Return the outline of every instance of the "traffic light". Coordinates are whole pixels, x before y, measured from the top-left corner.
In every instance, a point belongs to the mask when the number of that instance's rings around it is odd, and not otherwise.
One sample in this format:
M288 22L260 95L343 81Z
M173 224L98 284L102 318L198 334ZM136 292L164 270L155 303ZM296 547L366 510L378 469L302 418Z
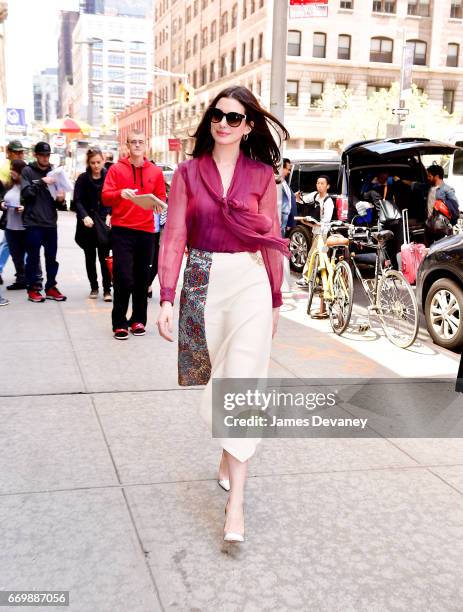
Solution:
M189 86L184 83L180 83L179 85L178 92L178 101L182 104L189 104L192 102L193 98L193 91Z

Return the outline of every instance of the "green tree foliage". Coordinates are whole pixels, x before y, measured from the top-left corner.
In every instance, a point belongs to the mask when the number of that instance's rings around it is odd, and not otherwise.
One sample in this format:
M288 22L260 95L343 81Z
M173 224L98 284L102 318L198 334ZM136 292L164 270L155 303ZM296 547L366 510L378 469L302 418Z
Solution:
M376 138L386 138L390 132L390 126L398 123L397 117L392 111L398 107L399 91L399 83L394 83L389 90L382 89L367 97L354 96L353 92L349 89L345 90L335 86L328 86L316 106L324 118L329 118L329 132L326 136L329 145L342 148L353 141ZM427 95L422 93L413 84L411 93L405 101L405 105L409 112L402 124L402 135L435 138L441 140L447 140L454 127L458 124L457 118L430 101Z

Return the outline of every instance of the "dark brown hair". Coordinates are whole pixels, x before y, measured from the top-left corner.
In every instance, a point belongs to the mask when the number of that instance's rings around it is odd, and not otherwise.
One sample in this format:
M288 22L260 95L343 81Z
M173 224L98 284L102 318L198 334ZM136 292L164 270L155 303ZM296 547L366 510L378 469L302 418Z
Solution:
M17 159L11 161L10 170L12 170L16 172L20 175L21 175L22 171L27 164L22 160Z
M247 157L263 162L273 167L277 174L281 156L280 151L281 141L289 138L289 133L279 120L263 108L250 90L241 86L233 86L223 90L216 96L203 116L193 136L196 140L192 155L194 159L206 153L211 153L215 143L211 133L211 123L210 110L215 107L219 100L223 98L231 98L240 102L245 109L246 119L247 124L253 123L252 129L246 140L241 139L240 148ZM269 127L272 127L278 135L280 141L278 145Z
M92 147L87 150L86 157L86 165L88 169L90 166L90 162L91 158L98 155L101 156L103 161L104 161L104 156L102 150L97 147Z

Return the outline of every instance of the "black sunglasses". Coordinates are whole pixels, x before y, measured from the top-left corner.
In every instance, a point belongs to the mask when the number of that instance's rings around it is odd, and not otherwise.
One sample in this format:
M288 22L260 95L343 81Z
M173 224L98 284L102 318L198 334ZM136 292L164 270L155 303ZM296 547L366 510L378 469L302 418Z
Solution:
M216 123L220 123L225 116L227 124L231 127L238 127L242 123L243 119L246 119L246 115L235 112L224 113L221 109L215 108L209 109L210 114L211 122Z

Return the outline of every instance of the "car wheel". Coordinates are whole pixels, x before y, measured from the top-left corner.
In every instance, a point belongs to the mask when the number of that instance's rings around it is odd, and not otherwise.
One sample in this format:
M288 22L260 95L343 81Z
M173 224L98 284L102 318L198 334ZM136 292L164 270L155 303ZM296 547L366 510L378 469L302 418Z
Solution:
M434 342L442 347L453 350L463 345L463 290L455 281L444 278L433 283L427 295L425 303L425 313L427 328Z
M289 236L290 243L289 246L291 253L290 265L291 269L297 272L302 273L312 241L312 233L306 228L299 225L291 229Z

